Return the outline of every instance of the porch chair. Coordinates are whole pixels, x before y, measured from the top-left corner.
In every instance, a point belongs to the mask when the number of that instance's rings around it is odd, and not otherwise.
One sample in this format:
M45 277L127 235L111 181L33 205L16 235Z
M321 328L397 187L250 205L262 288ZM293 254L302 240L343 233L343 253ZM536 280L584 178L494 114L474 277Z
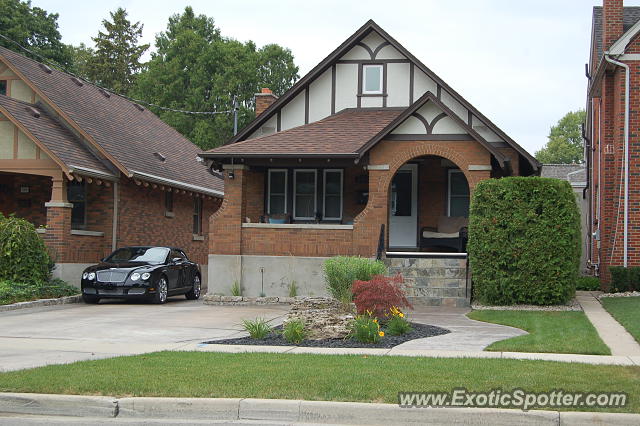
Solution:
M431 227L422 227L420 235L420 248L439 247L445 247L454 249L463 253L466 249L466 245L468 237L468 218L464 217L455 217L441 216L438 220L438 224L437 228Z

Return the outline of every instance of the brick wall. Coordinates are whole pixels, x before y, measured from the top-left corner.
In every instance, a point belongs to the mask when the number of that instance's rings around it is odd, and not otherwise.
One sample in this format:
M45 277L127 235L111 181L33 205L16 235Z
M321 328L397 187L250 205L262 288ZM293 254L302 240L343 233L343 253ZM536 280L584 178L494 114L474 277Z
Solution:
M347 230L290 229L257 228L242 228L242 237L241 253L248 255L300 256L320 257L350 254L352 250L352 243L353 230Z
M481 180L489 178L491 171L468 171L468 165L490 165L490 154L479 143L471 141L451 141L443 142L421 141L382 141L369 153L370 165L389 165L391 170L369 170L368 175L368 184L361 185L369 191L369 202L364 206L355 204L356 193L355 176L363 173L361 166L347 169L345 176L345 217L354 214L354 230L281 229L275 228L242 228L242 224L248 216L254 223L264 210L264 172L239 169L234 171L234 180L225 173L225 198L220 209L211 217L209 253L215 254L237 255L242 254L262 255L331 256L339 254L350 255L375 256L381 224L387 224L389 199L388 194L391 181L398 168L413 158L425 156L438 156L454 162L464 172L471 189ZM421 224L437 224L437 217L443 214L446 189L446 169L435 167L439 161L434 159L434 163L425 163L423 186L437 183L432 201L426 198L423 206L427 212L421 216Z
M46 176L41 176L21 174L0 173L0 212L4 215L14 214L31 222L37 227L46 225L46 219L47 215L44 203L51 199L51 178ZM29 192L25 193L21 193L21 187L28 187Z
M174 217L165 217L165 192L157 188L139 186L131 181L124 181L120 186L120 199L118 225L118 247L133 245L159 245L176 246L182 248L192 260L205 265L207 261L209 230L209 218L217 209L220 203L219 199L203 199L202 234L205 238L201 241L193 241L193 226L194 196L180 193L173 193L173 209Z
M591 225L593 231L599 228L601 240L591 239L591 261L599 266L599 271L603 282L608 283L610 279L609 266L624 264L624 212L623 174L624 160L625 74L623 68L617 67L605 74L599 84L601 98L591 99L592 119L592 128L587 131L593 135L591 157L592 171L590 183ZM640 110L640 61L625 61L630 67L631 79L629 137L629 203L628 266L640 266L640 121L638 117ZM626 53L640 53L640 42L637 37L628 47ZM619 22L604 24L614 35Z

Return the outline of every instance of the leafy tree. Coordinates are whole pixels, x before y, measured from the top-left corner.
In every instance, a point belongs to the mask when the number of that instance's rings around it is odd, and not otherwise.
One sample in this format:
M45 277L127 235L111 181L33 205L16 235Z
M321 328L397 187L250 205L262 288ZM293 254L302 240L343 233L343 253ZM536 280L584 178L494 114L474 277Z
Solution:
M95 53L93 49L86 46L83 42L78 46L68 46L71 56L71 62L70 71L77 75L90 80L89 64L93 57Z
M93 80L119 93L127 94L134 84L135 75L142 69L140 58L149 47L149 44L138 45L138 39L142 36L143 25L139 22L132 24L127 18L127 13L125 9L119 8L114 12L110 12L111 21L106 19L101 21L107 33L100 31L97 37L92 38L96 46L95 54L89 58L87 66L88 76Z
M553 126L551 128L547 144L541 149L535 153L535 157L542 163L561 164L581 163L584 162L583 150L582 125L586 118L586 114L584 110L577 111L568 113Z
M276 45L268 45L258 50L252 41L244 43L222 36L220 29L216 27L213 19L204 15L196 15L191 7L186 7L183 13L170 16L166 31L158 34L155 42L156 50L138 78L132 94L136 97L164 107L193 111L222 111L231 110L234 95L239 103L239 128L254 118L254 95L262 87L270 87L278 95L289 89L298 77L298 68L294 65L293 56L289 50ZM204 115L189 114L153 109L161 118L203 149L209 149L217 146L232 136L233 124L232 114Z
M69 48L61 42L61 35L58 30L58 14L50 13L38 7L31 7L31 1L7 0L0 0L0 34L5 36L40 55L63 66L71 65L71 57ZM25 55L25 51L21 49L15 44L0 38L0 45Z

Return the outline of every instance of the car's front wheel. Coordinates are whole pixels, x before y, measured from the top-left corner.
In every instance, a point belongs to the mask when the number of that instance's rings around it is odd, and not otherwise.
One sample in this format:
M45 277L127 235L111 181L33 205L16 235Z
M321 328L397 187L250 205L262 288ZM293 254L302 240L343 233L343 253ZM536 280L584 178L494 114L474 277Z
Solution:
M189 300L195 300L199 299L201 292L201 281L200 276L196 274L194 277L191 290L185 294L186 298Z
M156 292L152 299L153 303L159 304L163 304L166 302L168 293L168 283L166 277L162 276L158 281L156 285Z
M96 296L83 294L82 297L83 301L88 304L96 304L99 302L100 298Z

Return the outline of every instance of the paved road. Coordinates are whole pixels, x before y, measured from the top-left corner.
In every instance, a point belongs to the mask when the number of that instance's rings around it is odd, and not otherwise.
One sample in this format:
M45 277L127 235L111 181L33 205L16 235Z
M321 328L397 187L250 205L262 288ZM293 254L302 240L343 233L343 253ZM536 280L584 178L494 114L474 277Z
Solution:
M51 364L135 354L185 347L208 339L232 337L241 335L241 320L262 317L278 324L289 307L276 305L254 306L215 306L205 305L200 301L188 301L181 297L174 297L166 305L158 305L120 301L102 302L98 305L74 304L0 312L0 372Z

